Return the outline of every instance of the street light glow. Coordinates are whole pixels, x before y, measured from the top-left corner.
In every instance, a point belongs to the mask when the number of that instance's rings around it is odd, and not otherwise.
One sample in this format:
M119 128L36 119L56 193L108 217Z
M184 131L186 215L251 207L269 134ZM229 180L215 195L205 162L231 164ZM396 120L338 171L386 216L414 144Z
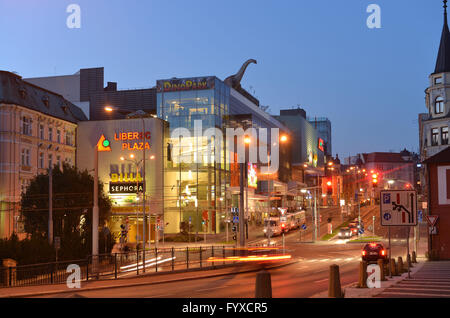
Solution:
M281 142L286 142L287 140L287 136L286 135L282 135L280 139Z
M245 145L246 144L250 144L251 142L251 138L249 137L245 137L244 140Z
M108 112L112 112L115 110L110 106L106 106L105 108L104 106L104 110Z

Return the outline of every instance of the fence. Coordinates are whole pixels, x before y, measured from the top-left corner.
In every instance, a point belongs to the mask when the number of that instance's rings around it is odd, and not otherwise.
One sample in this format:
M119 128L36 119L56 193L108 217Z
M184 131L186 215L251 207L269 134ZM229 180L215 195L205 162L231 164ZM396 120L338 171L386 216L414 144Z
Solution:
M10 267L0 267L0 287L9 287L65 283L72 272L67 272L67 268L71 263L80 266L80 280L85 281L92 279L116 279L133 275L140 275L144 273L168 272L180 270L210 269L227 264L234 264L238 262L237 257L263 255L272 255L277 253L277 249L238 249L222 246L204 247L165 248L142 250L127 253L101 254L95 257L91 256L83 260L68 261Z

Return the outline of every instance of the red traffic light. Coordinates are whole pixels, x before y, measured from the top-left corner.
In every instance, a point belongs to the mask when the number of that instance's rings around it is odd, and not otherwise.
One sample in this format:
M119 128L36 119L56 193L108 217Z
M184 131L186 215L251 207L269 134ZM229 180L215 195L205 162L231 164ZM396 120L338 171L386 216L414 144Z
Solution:
M328 187L331 187L332 186L332 182L330 181L329 181L326 183Z

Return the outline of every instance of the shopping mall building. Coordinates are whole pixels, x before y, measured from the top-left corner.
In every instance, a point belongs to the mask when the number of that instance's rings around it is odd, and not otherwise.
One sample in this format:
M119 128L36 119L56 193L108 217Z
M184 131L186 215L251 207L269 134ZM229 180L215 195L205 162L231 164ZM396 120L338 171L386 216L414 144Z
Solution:
M159 80L152 90L155 100L148 104L156 105L156 109L144 109L140 115L121 119L115 115L108 120L77 120L72 130L76 132L75 163L79 169L93 170L96 145L101 139L109 141L109 151L99 152L98 171L105 192L112 201L111 218L107 225L115 237L119 238L122 224L128 227L128 242L136 242L136 237L142 239L143 227L143 210L148 218L147 239L154 240L157 227L166 234L179 234L182 224L190 224L191 233L217 234L226 231L228 222L231 218L231 208L239 208L240 192L240 165L236 161L243 162L246 179L244 185L245 218L248 223L259 224L270 214L277 212L279 207L298 210L308 205L308 194L301 193L300 189L309 186L306 175L310 171L315 181L324 162L324 155L319 146L319 138L310 123L296 113L276 117L269 114L261 108L257 99L241 87L240 82L243 74L242 70L224 81L214 76ZM42 78L47 90L58 91L62 81ZM116 109L130 109L136 112L136 105L115 104ZM102 118L100 106L91 101L91 105L95 105L98 116ZM250 146L243 143L244 135L250 137ZM69 99L63 92L73 91L64 86L61 95ZM105 93L111 94L111 90L105 88ZM110 106L109 101L105 100L105 106ZM52 82L59 83L53 87Z

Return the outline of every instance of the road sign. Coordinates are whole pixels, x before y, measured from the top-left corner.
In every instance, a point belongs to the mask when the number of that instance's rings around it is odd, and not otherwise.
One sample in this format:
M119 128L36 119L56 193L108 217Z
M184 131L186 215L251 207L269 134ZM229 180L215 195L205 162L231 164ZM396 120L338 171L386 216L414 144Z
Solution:
M380 193L380 206L381 226L413 226L417 225L417 195L415 191L407 190L382 190Z
M239 217L237 216L233 216L233 223L239 223Z
M423 214L422 210L418 210L418 222L423 222Z
M429 234L432 235L436 235L437 233L437 228L434 226L430 226L429 229Z
M306 224L302 224L301 229L306 230L307 228Z
M427 215L426 217L427 221L431 227L435 227L433 226L435 225L438 218L438 216L436 215Z
M193 223L192 222L192 218L193 217L189 216L189 224Z
M364 233L364 229L362 228L358 230L359 235L360 234L363 234Z

